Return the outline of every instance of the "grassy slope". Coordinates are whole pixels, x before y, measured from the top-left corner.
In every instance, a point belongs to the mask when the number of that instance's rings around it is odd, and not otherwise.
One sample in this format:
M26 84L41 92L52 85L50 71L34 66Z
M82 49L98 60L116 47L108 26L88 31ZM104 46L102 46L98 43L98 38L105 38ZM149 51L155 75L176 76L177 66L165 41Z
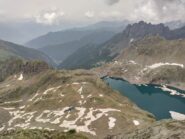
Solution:
M148 36L143 39L133 42L130 47L126 48L123 52L118 58L120 60L126 59L131 60L133 60L143 65L149 65L154 63L163 62L180 63L185 64L184 58L185 48L185 40L167 40L158 36Z
M10 58L14 57L23 59L28 60L39 60L44 61L53 66L55 65L53 61L46 55L43 53L33 49L28 48L15 44L11 43L6 41L0 40L0 52L1 56L0 57L0 61L9 59Z
M92 138L102 138L110 132L115 133L122 132L122 130L126 131L130 131L138 127L133 124L133 120L137 119L141 122L141 126L148 125L154 121L153 116L148 113L141 110L128 99L113 91L100 79L90 72L86 71L55 71L49 70L49 71L38 74L34 76L31 76L24 74L24 78L23 81L18 81L14 76L10 77L5 81L0 84L0 104L1 108L15 108L15 112L16 110L20 111L20 106L25 106L23 113L27 114L34 111L38 112L34 114L32 119L29 123L29 127L33 127L52 128L63 131L67 128L58 127L66 120L74 120L78 117L79 109L85 109L85 114L81 117L82 121L78 120L76 123L78 126L83 125L89 120L84 117L90 112L92 108L97 111L92 113L95 116L99 116L95 114L102 114L98 109L107 109L111 108L120 110L120 112L109 112L107 116L104 116L92 122L89 128L97 134L95 137L90 134L83 132L82 133ZM70 112L71 117L67 117L67 112L62 116L59 125L52 124L51 121L57 118L53 114L49 116L50 119L48 123L44 123L35 121L38 116L46 110L50 110L51 112L60 110L68 106L72 106L76 108ZM7 125L6 128L16 128L16 125L24 123L26 119L15 119L11 127L7 126L8 121L4 120L2 124ZM108 129L108 125L109 117L113 117L117 119L116 126L112 130ZM43 94L47 89L58 86L62 86L56 91L49 91L47 95ZM83 93L84 99L82 99L78 92L83 82L87 82L88 83L83 85ZM37 93L39 94L33 101L28 101L32 97ZM22 102L10 103L4 103L11 101L16 101L19 100L23 100ZM75 86L74 82L80 83ZM84 102L80 105L79 101ZM63 96L60 96L62 92ZM46 118L44 115L42 118ZM102 93L103 97L100 96ZM9 85L9 87L5 86ZM91 97L87 96L91 95Z

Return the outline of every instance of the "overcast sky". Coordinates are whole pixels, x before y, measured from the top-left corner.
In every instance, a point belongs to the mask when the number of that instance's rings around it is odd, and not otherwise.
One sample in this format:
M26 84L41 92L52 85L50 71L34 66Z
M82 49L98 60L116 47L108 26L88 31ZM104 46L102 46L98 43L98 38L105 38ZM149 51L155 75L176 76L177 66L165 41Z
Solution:
M56 24L62 21L77 22L95 22L105 20L130 20L134 21L143 20L154 23L165 22L173 20L185 20L185 0L0 0L0 21L6 21L11 20L15 21L28 20L32 20L38 23L45 24Z

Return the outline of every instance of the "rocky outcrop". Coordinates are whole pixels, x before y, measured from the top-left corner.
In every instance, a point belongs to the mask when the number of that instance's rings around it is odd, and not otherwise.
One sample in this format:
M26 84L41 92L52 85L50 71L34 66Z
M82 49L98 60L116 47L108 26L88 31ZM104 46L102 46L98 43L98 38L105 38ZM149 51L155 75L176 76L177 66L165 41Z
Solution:
M123 36L130 38L137 39L142 38L148 35L154 35L167 36L168 33L169 35L170 29L168 27L163 24L157 24L155 25L150 23L146 23L143 21L141 21L141 22L133 24L134 25L128 25L126 29L123 32Z
M2 81L8 77L8 76L19 73L30 74L37 74L41 72L49 69L50 68L47 63L39 61L24 61L20 59L11 59L4 61L0 62L0 81Z
M177 121L169 120L166 120L158 122L151 126L147 128L137 130L131 133L126 134L112 135L106 137L105 139L184 139L185 135L185 121Z

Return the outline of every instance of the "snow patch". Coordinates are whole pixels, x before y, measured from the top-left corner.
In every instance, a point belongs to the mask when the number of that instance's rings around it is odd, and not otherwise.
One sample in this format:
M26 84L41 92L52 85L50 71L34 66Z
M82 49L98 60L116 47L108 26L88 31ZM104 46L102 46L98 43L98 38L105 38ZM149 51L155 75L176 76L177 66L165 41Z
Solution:
M45 110L41 112L36 111L27 113L27 112L20 110L9 111L10 114L12 118L8 121L7 127L8 129L17 127L25 129L43 129L43 127L37 127L31 126L32 121L36 122L37 125L45 124L47 123L51 124L55 126L57 125L60 127L65 128L66 131L71 129L75 129L78 132L83 132L88 133L95 136L96 132L91 127L92 123L97 120L101 118L103 118L103 116L109 116L109 112L120 112L120 110L110 108L100 109L91 108L79 107L75 107L75 111L74 111L76 116L72 120L68 120L68 119L71 115L70 110L71 112L72 107L64 107L64 108L57 110ZM116 119L112 117L109 117L108 128L111 129L115 127L115 125ZM83 124L78 125L78 122L82 122ZM86 102L85 100L84 103Z
M17 101L11 101L5 102L2 104L9 104L22 102L24 100L19 100Z
M108 112L120 112L120 110L113 109L109 108L105 109L96 109L90 108L88 113L86 114L85 115L86 108L85 108L79 107L81 108L75 108L79 111L78 116L75 120L71 121L67 121L65 119L63 122L60 126L61 127L69 129L67 130L74 129L78 132L85 132L91 134L95 136L96 134L96 132L91 129L89 129L89 127L92 123L93 122L99 119L104 115L108 115ZM83 126L80 126L76 125L76 122L81 119L85 120ZM94 116L93 113L96 112L100 112ZM113 126L112 123L111 126Z
M84 100L84 96L82 95L83 89L82 85L79 90L77 91L80 95L82 100L83 98Z
M130 41L131 44L134 40L134 38L131 38Z
M32 101L39 95L38 92L33 96L33 97L28 100L30 103Z
M136 120L133 120L134 125L136 126L140 125L140 122Z
M10 115L14 117L8 121L8 125L11 126L14 121L15 120L19 118L23 118L22 117L21 115L25 112L23 111L13 111L8 113L12 114Z
M48 110L43 111L38 117L37 116L35 120L38 122L42 123L46 123L59 124L60 122L60 120L65 113L65 111L69 109L71 107L65 107L61 110L52 111ZM53 115L55 119L56 120L51 121L51 116ZM44 115L48 115L46 117L48 118L43 118Z
M44 91L43 95L47 95L48 93L52 91L55 92L62 86L59 86L57 87L50 88Z
M140 79L140 77L136 76L135 77L135 78L138 82Z
M183 64L173 63L158 63L151 65L146 67L146 68L143 69L143 71L145 71L149 69L155 69L162 66L178 66L182 68L184 68L184 65Z
M171 115L172 119L177 120L185 120L185 114L177 113L179 112L170 111L169 112Z
M86 82L82 82L82 86L83 85L89 84Z
M29 123L21 123L23 124L18 124L13 127L19 127L23 129L29 128L27 127L31 124Z
M149 85L145 84L141 84L146 87Z
M87 96L87 98L91 98L92 96L92 94L91 94Z
M21 106L20 105L19 109L24 109L25 107L25 105Z
M24 79L22 78L24 78L22 73L21 73L18 79L20 81Z
M122 70L123 72L127 72L128 70L124 68Z
M60 96L62 97L66 96L64 94L60 93Z
M50 131L54 131L56 129L47 128L43 128L46 130Z
M0 126L0 132L4 130L5 129L5 125L4 124L1 128Z
M9 110L7 111L11 110L9 111L14 110L16 109L14 108L7 108L3 107L4 110Z
M114 64L118 64L118 61L114 61Z
M116 119L112 117L109 117L109 121L108 126L109 124L109 129L111 129L115 127L115 125Z
M8 125L11 126L12 126L12 125L16 119L24 119L25 120L24 124L20 123L22 124L18 124L14 126L25 128L26 128L28 123L29 123L34 116L34 114L37 112L33 112L25 113L25 111L21 111L17 110L18 111L13 111L9 112L10 114L13 118L8 121Z
M46 110L44 111L37 117L36 117L35 121L42 123L46 123L50 122L50 121L49 117L48 119L44 118L46 119L42 118L45 114L49 114L51 112L48 110Z
M137 63L135 61L131 60L127 62L130 64L132 64L136 65Z
M81 83L75 82L71 84L75 85L79 85Z
M44 128L40 127L31 127L28 129L38 129L42 130Z
M104 95L103 94L99 94L100 97L104 97Z
M78 91L78 92L81 96L83 89L82 85Z
M82 100L81 101L80 99L79 104L82 105Z
M6 87L10 87L10 84L7 84Z
M170 92L170 95L174 95L181 96L185 98L185 94L179 93L178 91L171 89L170 89L166 87L168 86L164 85L161 87L157 87L155 88L159 88L163 90L163 91Z

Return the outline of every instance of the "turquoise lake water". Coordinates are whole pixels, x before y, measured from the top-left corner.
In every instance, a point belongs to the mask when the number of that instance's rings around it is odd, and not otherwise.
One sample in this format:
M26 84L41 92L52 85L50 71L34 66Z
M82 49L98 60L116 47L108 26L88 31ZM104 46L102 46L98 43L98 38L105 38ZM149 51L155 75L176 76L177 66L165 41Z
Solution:
M167 119L171 118L169 111L174 111L183 114L185 114L185 98L181 96L178 96L170 95L170 92L164 91L161 89L156 87L162 87L158 85L151 85L153 84L145 85L138 85L130 84L130 83L126 81L121 79L111 78L106 77L106 78L102 79L113 89L119 91L122 95L127 97L138 106L143 109L151 113L155 116L157 120L166 119ZM170 87L169 88L177 91L180 93L184 93L185 95L185 91Z

